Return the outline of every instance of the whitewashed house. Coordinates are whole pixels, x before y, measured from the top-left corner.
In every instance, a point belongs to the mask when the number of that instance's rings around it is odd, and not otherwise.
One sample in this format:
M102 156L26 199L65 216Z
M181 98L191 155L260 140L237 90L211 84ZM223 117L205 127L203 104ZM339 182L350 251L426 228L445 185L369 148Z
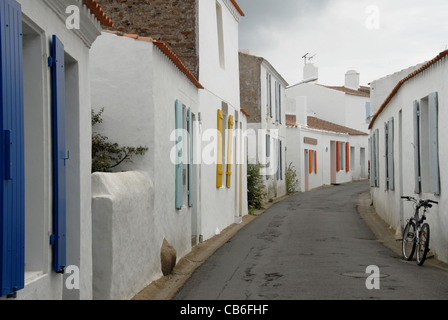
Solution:
M448 204L448 199L446 193L447 187L448 168L444 159L448 155L448 151L442 142L442 137L448 132L442 121L447 117L448 90L445 79L448 75L447 50L401 79L391 91L374 116L370 124L371 136L371 152L372 156L371 189L373 203L379 215L400 234L408 219L414 214L412 205L401 200L401 196L412 196L418 198L439 201L439 205L432 208L427 215L431 230L430 248L437 258L448 263L448 237L446 232L448 225L448 219L445 210Z
M160 254L164 239L175 248L178 260L188 254L196 243L208 240L248 214L244 131L247 124L246 113L240 109L239 97L238 42L238 22L243 14L235 1L183 1L179 10L177 1L166 2L162 5L172 5L173 10L160 15L160 4L135 1L133 9L118 3L102 1L103 8L113 17L118 29L142 32L144 35L111 31L103 32L92 50L92 106L97 111L104 106L103 123L100 132L121 145L148 147L149 152L115 168L116 173L95 173L92 177L93 217L94 299L129 299L162 275ZM137 12L144 12L149 21L135 21L135 25L128 26L126 20ZM167 19L179 20L183 21L170 30L164 27Z
M304 113L298 108L299 112L287 110L286 115L286 163L288 167L292 164L292 169L296 171L298 182L297 191L306 192L327 185L335 185L368 178L368 150L364 144L369 135L363 132L310 116L304 117Z
M285 175L286 127L285 108L284 101L286 101L285 90L288 84L278 72L266 59L243 52L239 52L240 76L240 87L241 105L249 114L247 135L249 140L248 153L248 159L250 163L261 164L265 167L263 171L265 190L268 199L284 196L287 192Z
M92 299L92 287L91 185L90 181L91 147L89 52L91 46L101 31L101 24L113 25L95 1L61 0L0 0L0 52L2 125L0 130L1 140L7 142L0 148L2 156L2 175L0 223L0 296L21 299ZM68 287L64 280L64 272L68 272L77 281Z
M345 183L368 178L369 170L368 147L368 118L370 114L369 103L369 88L359 85L359 73L352 71L347 72L344 86L325 86L318 84L318 69L313 64L307 63L304 68L304 80L296 85L289 86L286 90L286 121L287 125L286 138L286 166L292 164L298 176L299 184L299 191L307 191L325 185Z

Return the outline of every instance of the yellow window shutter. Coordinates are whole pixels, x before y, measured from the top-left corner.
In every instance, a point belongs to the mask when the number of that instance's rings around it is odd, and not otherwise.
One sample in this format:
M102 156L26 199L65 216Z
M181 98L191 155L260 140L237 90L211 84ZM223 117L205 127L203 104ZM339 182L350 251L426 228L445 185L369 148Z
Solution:
M227 160L226 187L229 188L231 187L231 174L232 176L231 167L232 160L233 138L233 134L234 120L233 122L234 117L231 115L229 116L228 125L228 156Z
M217 189L222 187L223 177L222 151L223 135L223 121L224 117L223 115L223 111L219 109L218 111L217 120L217 170L216 185Z

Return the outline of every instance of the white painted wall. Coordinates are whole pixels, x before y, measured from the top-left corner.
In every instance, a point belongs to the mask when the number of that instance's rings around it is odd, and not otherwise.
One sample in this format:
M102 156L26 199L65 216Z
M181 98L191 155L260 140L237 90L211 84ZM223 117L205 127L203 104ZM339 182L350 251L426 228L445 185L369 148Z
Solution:
M385 191L384 158L380 155L380 187L371 189L373 202L377 212L389 225L396 229L404 225L413 214L412 205L399 199L402 195L439 201L439 205L432 208L427 215L431 230L431 249L441 261L448 262L448 237L446 231L448 227L448 219L445 208L448 204L448 199L446 193L448 186L448 167L445 160L448 156L448 151L442 139L448 134L447 129L443 124L444 119L448 116L446 107L448 100L446 82L448 74L448 67L446 58L405 83L383 112L378 117L371 130L379 129L380 135L380 142L379 155L385 154L384 138L384 123L393 116L395 120L395 139L394 143L395 153L395 191ZM414 194L415 177L414 168L414 148L413 101L421 99L434 92L438 92L439 96L439 154L441 189L440 197L429 193ZM401 109L402 115L402 161L400 161L399 128L399 113ZM403 207L403 217L399 214Z
M246 130L246 123L240 109L238 37L238 21L229 9L230 1L222 1L198 0L199 52L199 80L206 89L199 92L199 101L201 117L201 131L217 130L217 110L221 108L224 101L228 106L228 115L234 115L239 114L238 118L243 121L243 129ZM241 220L239 213L235 212L235 207L239 207L239 204L235 204L235 183L233 182L230 189L224 187L216 189L216 162L209 164L203 163L201 167L200 189L201 199L201 231L204 241L209 239L232 224ZM216 2L221 6L222 12L225 68L221 67L219 59L218 34L216 8ZM243 188L243 215L247 215L247 192ZM203 141L205 145L210 145L216 138L216 134L207 141ZM244 165L242 177L244 185L246 173L246 168ZM234 165L231 172L235 172Z
M92 255L90 183L91 149L91 145L90 107L89 47L100 33L100 25L84 7L81 11L81 30L72 31L67 29L65 23L65 8L69 5L80 5L80 1L71 0L57 1L51 0L47 1L17 0L22 6L24 29L24 51L25 147L26 181L25 202L25 231L26 235L25 261L26 265L25 288L18 293L18 299L48 299L52 300L65 299L92 299ZM67 265L77 265L80 269L80 290L66 290L64 284L64 276L53 273L52 249L49 245L49 234L53 233L52 200L52 188L51 103L50 70L47 63L50 47L51 38L55 33L65 45L67 74L67 83L74 85L66 96L66 113L67 119L66 138L67 150L70 150L71 158L67 163Z
M94 234L94 241L102 241L102 237L119 238L130 230L138 234L149 234L135 240L135 246L141 248L133 253L137 254L145 249L139 268L147 270L137 279L133 259L126 260L129 265L110 270L110 278L119 277L120 281L112 283L109 289L101 279L94 278L94 299L128 299L160 276L160 249L164 238L175 248L179 260L191 251L192 213L199 214L200 207L197 200L193 209L188 207L186 198L185 205L180 211L175 209L175 166L171 160L171 152L176 143L170 139L175 127L175 101L180 99L198 117L198 90L194 85L174 64L169 58L150 42L136 40L104 32L92 49L92 106L98 111L101 107L105 108L101 133L121 145L132 146L146 146L150 150L143 156L135 157L132 161L118 167L116 171L137 171L129 174L131 178L123 177L127 181L137 174L145 189L136 192L132 186L123 185L123 190L119 188L122 175L118 172L116 178L107 176L111 184L118 185L112 196L118 200L112 202L114 206L113 215L121 215L120 210L124 208L135 216L131 225L114 225L112 229L104 230L102 235ZM94 270L99 270L109 259L123 261L123 257L129 257L130 246L119 246L119 241L107 257L103 257L105 261L95 260ZM96 204L93 209L94 228L101 228L102 220L97 215L105 219L111 219L102 213L110 201L102 201L103 196L93 195L93 200ZM146 189L153 200L142 209L139 202L133 195L135 191L140 200L145 194ZM93 177L95 189L106 182ZM148 181L152 181L153 187L148 186ZM96 245L93 250L101 250Z

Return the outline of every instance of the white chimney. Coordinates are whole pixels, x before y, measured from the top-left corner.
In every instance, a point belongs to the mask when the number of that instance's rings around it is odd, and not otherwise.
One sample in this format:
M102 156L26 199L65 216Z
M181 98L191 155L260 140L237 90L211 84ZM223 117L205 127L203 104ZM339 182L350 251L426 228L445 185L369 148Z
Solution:
M360 86L360 75L357 71L353 70L349 70L345 75L345 87L351 89L355 90L359 90Z
M308 82L309 81L317 81L318 79L318 67L314 66L314 64L310 63L306 63L303 70L303 80Z

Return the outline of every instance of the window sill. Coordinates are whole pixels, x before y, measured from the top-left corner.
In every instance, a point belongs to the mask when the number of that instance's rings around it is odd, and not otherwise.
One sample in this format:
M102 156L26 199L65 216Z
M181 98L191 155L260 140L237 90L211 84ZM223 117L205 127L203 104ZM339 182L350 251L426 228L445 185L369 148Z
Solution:
M46 275L42 272L44 271L26 271L25 274L25 286L26 286L44 277Z

